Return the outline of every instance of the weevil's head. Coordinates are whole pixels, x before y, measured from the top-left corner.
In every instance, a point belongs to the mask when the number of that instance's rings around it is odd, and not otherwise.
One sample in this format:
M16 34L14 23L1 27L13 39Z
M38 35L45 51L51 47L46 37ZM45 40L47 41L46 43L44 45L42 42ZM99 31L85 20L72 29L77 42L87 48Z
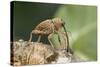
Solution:
M56 30L58 30L63 27L64 27L64 23L65 24L62 20L61 18L56 18L52 19L52 21L54 25Z

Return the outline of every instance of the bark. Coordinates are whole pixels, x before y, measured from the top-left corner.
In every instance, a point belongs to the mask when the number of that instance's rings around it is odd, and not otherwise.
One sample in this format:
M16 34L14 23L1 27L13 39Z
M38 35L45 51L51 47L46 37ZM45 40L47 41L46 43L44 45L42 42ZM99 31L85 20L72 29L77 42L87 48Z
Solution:
M20 40L18 41L12 42L11 45L11 65L16 65L14 66L22 65L37 64L49 64L60 63L64 63L77 62L77 61L73 55L66 52L66 50L60 50L52 48L49 44L38 43L36 42L31 42Z

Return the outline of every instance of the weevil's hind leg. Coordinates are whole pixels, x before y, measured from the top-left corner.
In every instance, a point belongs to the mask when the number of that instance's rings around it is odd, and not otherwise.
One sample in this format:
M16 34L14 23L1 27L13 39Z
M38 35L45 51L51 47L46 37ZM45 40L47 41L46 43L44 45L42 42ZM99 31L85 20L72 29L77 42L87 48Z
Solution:
M41 38L41 35L39 35L37 42L40 42Z
M50 45L54 48L53 44L50 39L51 39L53 34L50 34L48 37L48 39L50 43Z
M32 38L32 33L31 31L29 41L27 42L31 42Z

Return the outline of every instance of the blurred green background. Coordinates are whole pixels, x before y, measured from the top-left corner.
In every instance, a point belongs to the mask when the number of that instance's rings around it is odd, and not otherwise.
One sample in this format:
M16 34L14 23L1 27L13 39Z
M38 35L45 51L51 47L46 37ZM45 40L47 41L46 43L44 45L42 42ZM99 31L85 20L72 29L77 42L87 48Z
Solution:
M14 40L25 39L23 40L28 40L30 35L30 33L36 26L37 25L42 21L47 19L51 19L55 17L59 17L63 19L66 23L66 29L71 32L70 38L71 36L70 44L71 44L73 49L77 55L81 57L83 59L90 61L96 61L97 59L97 8L96 6L80 5L61 4L57 4L43 3L26 2L21 2L15 1L11 3L15 4L13 6L13 23L14 29L13 27ZM36 38L33 38L33 40L36 40ZM41 39L44 40L46 39Z

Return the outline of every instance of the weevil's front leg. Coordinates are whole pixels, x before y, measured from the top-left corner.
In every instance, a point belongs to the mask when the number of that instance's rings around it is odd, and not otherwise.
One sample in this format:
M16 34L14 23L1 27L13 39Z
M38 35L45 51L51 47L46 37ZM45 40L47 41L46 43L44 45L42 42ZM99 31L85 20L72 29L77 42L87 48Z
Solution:
M53 44L50 39L52 38L53 34L52 32L48 37L48 41L50 42L50 45L54 48Z
M58 31L57 34L58 34L58 38L60 45L62 49L66 49L67 45L67 41L65 40L67 40L65 36L62 32Z
M54 24L52 22L51 26L52 32L50 35L49 33L48 40L49 41L51 46L54 48L54 46L51 40L50 40L52 37L54 32L55 32L54 28Z
M66 38L67 48L67 52L69 52L69 47L70 49L69 44L69 38L67 33L66 31L65 37L66 35L67 40Z
M67 33L65 32L59 31L58 34L60 37L60 39L64 38L62 39L64 40L59 40L62 42L60 43L63 47L63 49L67 49L66 50L69 54L73 54L73 50L71 48L69 44L69 40L68 31Z
M74 53L72 49L69 45L69 41L68 32L62 32L64 33L61 33L65 35L67 39L66 39L67 51L69 53L73 54Z
M65 25L64 26L65 23L62 24L62 25L65 32L65 35L67 39L66 42L67 40L67 52L69 52L69 39L67 31Z
M58 36L58 40L60 44L60 46L61 46L65 43L64 42L62 43L61 37L61 33L58 31L56 31ZM64 39L64 41L65 41L65 40ZM62 48L63 47L61 47L61 48Z

